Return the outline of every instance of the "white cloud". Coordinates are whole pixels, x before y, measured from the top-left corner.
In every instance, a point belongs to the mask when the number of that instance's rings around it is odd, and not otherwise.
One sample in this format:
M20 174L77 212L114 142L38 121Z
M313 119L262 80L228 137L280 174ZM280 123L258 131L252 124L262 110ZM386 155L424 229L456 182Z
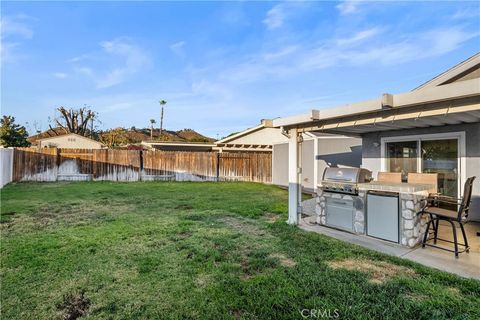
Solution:
M2 16L0 22L1 20L1 35L3 39L10 36L18 36L22 38L28 39L32 38L34 33L31 27L26 23L27 17L23 15L19 15L15 16Z
M414 35L406 38L397 42L369 48L366 50L360 50L348 51L340 55L341 60L354 65L361 65L374 62L386 65L393 65L438 56L452 51L458 48L465 42L471 39L479 36L479 32L469 32L454 27L449 29L436 29Z
M59 79L64 79L68 77L69 76L65 73L59 72L57 72L53 74L53 76Z
M94 55L82 55L68 60L74 63L88 59L92 63L100 61L111 61L110 64L115 66L108 70L102 72L96 70L103 70L102 65L98 68L94 68L90 66L78 66L74 68L76 72L87 76L93 79L99 89L111 87L119 84L123 82L133 75L139 72L150 63L150 59L147 54L143 49L127 40L128 39L119 38L109 41L104 41L99 44L102 49L101 53Z
M339 11L341 15L346 15L356 13L358 10L359 1L355 1L345 0L347 1L343 1L336 6L337 10Z
M452 15L452 19L461 19L478 18L480 17L480 13L478 7L478 3L477 6L476 6L472 8L466 8L458 10Z
M2 63L13 62L17 61L25 57L25 55L18 52L17 47L19 47L24 40L28 40L33 37L34 33L28 22L34 19L22 14L10 16L1 16L0 23L0 28L1 32L0 39L0 51Z
M90 59L90 56L86 54L82 54L84 55L77 56L67 60L67 62L77 62L88 59L89 57Z
M272 49L268 53L260 52L234 64L227 68L218 65L216 70L219 81L245 83L253 83L257 81L285 78L297 75L306 75L318 70L338 66L347 66L351 65L362 66L370 64L393 65L424 59L441 55L455 50L468 40L479 36L479 32L470 32L458 27L434 29L421 33L415 33L399 37L387 35L372 44L363 42L380 34L381 28L373 28L358 32L351 37L338 39L334 38L326 39L322 42L314 45L300 44L290 44ZM211 69L205 73L212 73Z
M91 68L87 67L75 67L74 70L75 72L88 76L93 76L93 70Z
M267 11L265 19L262 22L266 25L267 29L272 30L280 28L284 25L287 19L291 18L296 15L299 15L304 12L304 10L309 8L311 4L307 2L299 1L288 1L276 5L272 7L269 11Z
M352 36L348 38L342 38L337 40L337 44L340 45L349 45L358 43L364 41L377 35L380 33L380 28L370 28L372 29L367 29L356 33Z
M186 42L184 41L180 41L175 43L174 43L170 45L170 47L171 51L175 53L177 55L183 57L185 56L184 48L186 44Z
M263 56L266 61L271 61L282 58L284 57L292 54L299 50L299 46L295 45L291 45L283 48L275 52L273 52L265 53Z
M282 26L286 17L287 13L286 13L284 4L280 4L276 5L268 11L266 17L263 21L263 22L267 27L270 30L278 28Z

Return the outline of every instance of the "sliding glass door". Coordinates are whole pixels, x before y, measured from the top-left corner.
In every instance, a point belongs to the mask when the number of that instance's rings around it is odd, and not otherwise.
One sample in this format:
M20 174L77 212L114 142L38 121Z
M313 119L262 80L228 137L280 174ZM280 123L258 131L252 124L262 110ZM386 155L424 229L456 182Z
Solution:
M443 136L438 138L408 137L404 139L398 138L392 138L391 141L386 140L384 144L385 164L384 170L390 172L402 172L402 181L406 182L408 173L413 172L434 173L438 173L438 192L444 195L455 197L459 197L459 186L460 172L459 161L460 157L459 142L460 138L454 137Z
M448 139L444 140L433 140L421 141L422 159L422 172L427 173L438 173L438 192L444 195L455 197L457 197L458 191L458 139Z

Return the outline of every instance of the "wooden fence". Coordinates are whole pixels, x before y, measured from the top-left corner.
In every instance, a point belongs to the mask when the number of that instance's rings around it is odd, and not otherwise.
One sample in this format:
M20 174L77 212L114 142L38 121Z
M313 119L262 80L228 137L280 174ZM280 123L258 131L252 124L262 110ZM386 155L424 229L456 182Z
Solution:
M150 151L102 149L97 150L85 149L28 148L15 148L13 162L13 181L75 181L88 180L131 181L167 180L184 181L249 181L270 183L272 175L272 159L270 153L226 153L202 152Z

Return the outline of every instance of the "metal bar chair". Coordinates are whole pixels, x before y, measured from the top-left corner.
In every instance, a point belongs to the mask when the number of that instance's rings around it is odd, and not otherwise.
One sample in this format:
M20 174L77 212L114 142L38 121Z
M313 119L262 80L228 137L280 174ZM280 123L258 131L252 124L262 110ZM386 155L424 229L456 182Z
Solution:
M464 252L469 252L469 246L463 223L468 215L471 198L473 183L476 177L469 177L465 183L463 197L459 199L447 197L439 197L435 200L439 203L453 204L458 206L458 211L445 209L435 206L427 206L418 214L428 214L430 218L427 224L427 228L423 238L422 247L429 246L452 252L454 252L456 258L458 258L458 254ZM440 220L448 221L451 224L453 232L453 241L438 238L438 229ZM438 240L455 244L454 245L454 251L443 247L435 246ZM455 221L459 224L462 234L464 243L458 243ZM427 238L431 224L433 225L434 231L433 244L428 243L433 239L426 240ZM459 245L464 247L464 249L460 251L458 250Z

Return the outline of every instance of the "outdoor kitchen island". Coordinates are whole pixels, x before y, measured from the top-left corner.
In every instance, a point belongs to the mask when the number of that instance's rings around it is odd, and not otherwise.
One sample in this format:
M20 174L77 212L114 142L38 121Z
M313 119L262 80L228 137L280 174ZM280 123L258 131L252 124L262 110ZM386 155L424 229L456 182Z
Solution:
M433 186L426 184L371 182L354 184L356 192L345 192L341 189L332 190L323 184L319 186L316 201L317 224L323 225L343 230L360 235L365 235L397 243L412 248L422 241L422 237L426 228L426 217L421 217L417 215L424 203L424 199L428 196L428 191Z

